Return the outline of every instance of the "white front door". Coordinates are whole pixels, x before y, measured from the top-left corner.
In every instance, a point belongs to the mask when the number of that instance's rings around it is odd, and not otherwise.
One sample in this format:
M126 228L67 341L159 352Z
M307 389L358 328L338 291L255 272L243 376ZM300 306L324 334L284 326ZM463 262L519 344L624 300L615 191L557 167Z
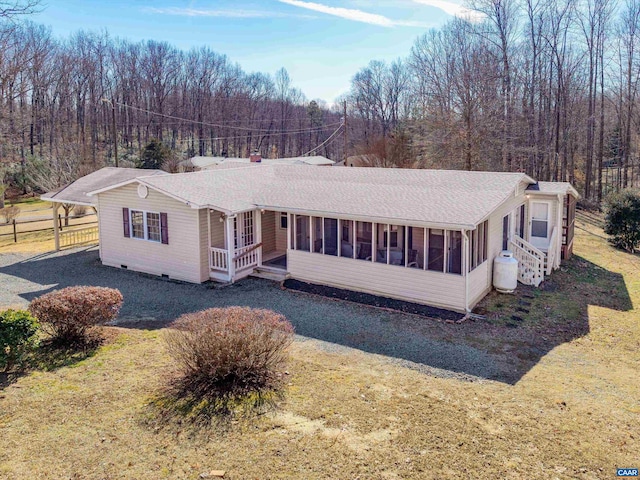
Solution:
M541 201L532 201L530 207L530 229L529 233L530 243L536 247L544 251L548 250L551 228L551 220L550 216L551 206L551 202Z

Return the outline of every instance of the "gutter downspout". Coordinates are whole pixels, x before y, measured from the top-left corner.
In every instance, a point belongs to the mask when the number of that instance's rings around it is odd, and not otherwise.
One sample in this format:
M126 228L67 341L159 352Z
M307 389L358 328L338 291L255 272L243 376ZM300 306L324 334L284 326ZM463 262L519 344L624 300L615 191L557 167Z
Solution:
M464 304L466 313L471 313L471 309L469 307L469 298L468 300L469 292L469 267L468 269L469 261L469 238L466 230L461 230L464 240L464 264L465 290Z

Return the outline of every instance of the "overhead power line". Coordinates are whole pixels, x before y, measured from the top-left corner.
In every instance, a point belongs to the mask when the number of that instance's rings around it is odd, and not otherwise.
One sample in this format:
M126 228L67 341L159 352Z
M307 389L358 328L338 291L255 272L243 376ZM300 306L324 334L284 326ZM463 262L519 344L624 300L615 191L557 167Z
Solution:
M198 121L160 113L115 101L116 104L125 108L140 111L149 114L180 121L183 122L219 128L224 128L234 130L238 130L257 133L264 132L271 134L301 133L329 127L341 124L341 122L335 122L331 124L324 125L323 127L316 127L293 130L285 130L277 132L272 132L268 129L257 129L249 127L232 126L228 125L205 122Z
M338 133L342 128L344 124L341 122L340 126L323 142L313 149L301 155L301 156L305 156L310 154L314 152L323 146L329 143Z

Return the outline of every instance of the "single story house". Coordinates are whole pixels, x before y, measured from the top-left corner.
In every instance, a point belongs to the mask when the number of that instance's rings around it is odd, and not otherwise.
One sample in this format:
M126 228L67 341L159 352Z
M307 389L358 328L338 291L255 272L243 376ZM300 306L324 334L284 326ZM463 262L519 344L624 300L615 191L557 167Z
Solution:
M237 165L209 170L175 174L141 171L127 174L125 179L85 192L98 211L100 257L103 264L198 283L208 281L233 282L250 274L287 276L308 282L364 292L460 311L468 311L492 289L493 259L504 249L511 249L519 261L519 281L536 286L571 253L577 192L569 183L537 182L524 173L509 173L367 168L311 168L299 165ZM61 202L61 196L48 195L45 199Z

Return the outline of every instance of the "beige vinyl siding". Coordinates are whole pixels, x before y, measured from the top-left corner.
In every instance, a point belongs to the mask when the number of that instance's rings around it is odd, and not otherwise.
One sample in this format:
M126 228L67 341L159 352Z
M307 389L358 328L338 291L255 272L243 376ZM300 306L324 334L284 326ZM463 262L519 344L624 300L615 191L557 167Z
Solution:
M287 254L287 269L292 277L300 280L379 295L461 311L465 311L465 284L463 276L363 261L346 258L289 250Z
M102 260L105 265L119 267L126 265L128 269L159 275L165 274L172 278L197 283L202 282L201 259L201 224L199 211L149 188L147 199L140 198L137 193L137 183L134 183L99 194L99 217ZM138 210L167 213L169 245L156 242L124 237L123 226L123 208Z
M277 218L275 232L276 250L280 252L285 252L287 249L287 229L280 228L280 220L278 216Z
M209 229L207 217L208 212L207 208L198 210L200 258L200 281L203 282L209 280L210 276L209 261L208 236L209 234L208 229Z
M211 241L210 246L216 248L225 248L225 222L220 222L221 212L211 211L210 215L211 217Z
M263 246L262 248L263 254L272 252L276 250L276 215L280 215L273 211L265 211L262 215L262 242Z
M497 209L493 212L489 218L489 224L487 256L487 260L489 264L486 270L487 280L491 286L492 282L493 268L493 261L502 250L502 227L503 217L512 212L523 203L526 203L526 196L524 194L511 197ZM528 217L525 223L525 228L528 229ZM511 223L514 222L515 215L512 215ZM470 295L470 299L473 297Z
M489 265L490 265L489 260L488 259L469 273L469 280L468 278L469 286L468 294L469 302L469 308L473 308L491 289L492 283L488 277Z

